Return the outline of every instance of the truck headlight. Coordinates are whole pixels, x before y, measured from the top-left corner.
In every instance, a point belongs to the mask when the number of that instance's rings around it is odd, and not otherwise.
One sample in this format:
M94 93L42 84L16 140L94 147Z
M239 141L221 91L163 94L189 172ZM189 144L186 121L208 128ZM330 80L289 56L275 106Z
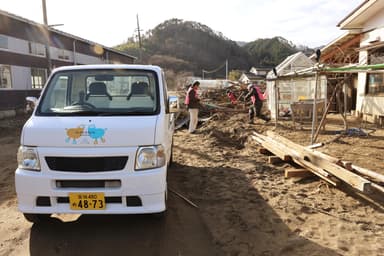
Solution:
M155 146L147 146L139 147L137 151L135 162L135 170L141 170L157 168L164 166L166 162L166 159L164 147L161 145L157 145Z
M18 164L18 168L35 171L40 171L40 165L37 150L35 147L20 146L18 150L17 157Z

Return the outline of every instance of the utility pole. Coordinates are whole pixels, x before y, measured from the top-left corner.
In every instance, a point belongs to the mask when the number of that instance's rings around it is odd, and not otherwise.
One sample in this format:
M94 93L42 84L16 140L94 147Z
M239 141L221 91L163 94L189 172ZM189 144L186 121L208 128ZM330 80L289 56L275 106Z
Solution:
M139 57L141 63L142 61L142 44L140 31L139 20L138 13L137 16L137 30L138 34L139 46L139 55L140 55Z
M46 40L45 46L46 50L46 54L48 65L48 74L52 73L51 72L52 66L50 55L50 35L48 23L47 16L46 5L46 1L44 0L42 0L43 15L44 23L44 27L46 31L46 36L45 40Z
M228 80L228 59L226 59L226 80Z
M138 35L139 45L140 49L142 47L141 36L140 31L139 20L138 13L137 15L137 29Z

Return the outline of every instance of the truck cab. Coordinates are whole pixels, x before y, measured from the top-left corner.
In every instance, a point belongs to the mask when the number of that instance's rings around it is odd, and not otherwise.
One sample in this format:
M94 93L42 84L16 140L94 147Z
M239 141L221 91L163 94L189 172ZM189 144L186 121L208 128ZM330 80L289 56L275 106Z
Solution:
M17 155L18 165L15 174L15 183L19 209L29 221L36 222L47 218L53 213L100 214L128 214L161 213L166 211L167 183L167 168L171 164L174 126L174 116L172 112L177 111L177 98L168 97L166 82L163 72L160 67L148 65L83 65L57 68L51 73L31 116L22 129L20 145Z

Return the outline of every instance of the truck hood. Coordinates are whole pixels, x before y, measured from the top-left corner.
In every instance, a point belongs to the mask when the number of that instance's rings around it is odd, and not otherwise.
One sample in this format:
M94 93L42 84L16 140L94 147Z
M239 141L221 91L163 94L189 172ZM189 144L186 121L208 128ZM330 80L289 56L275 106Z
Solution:
M157 120L157 116L139 116L87 117L42 117L32 116L24 126L21 139L21 144L31 146L56 147L125 147L143 145L153 145L155 140L155 133Z

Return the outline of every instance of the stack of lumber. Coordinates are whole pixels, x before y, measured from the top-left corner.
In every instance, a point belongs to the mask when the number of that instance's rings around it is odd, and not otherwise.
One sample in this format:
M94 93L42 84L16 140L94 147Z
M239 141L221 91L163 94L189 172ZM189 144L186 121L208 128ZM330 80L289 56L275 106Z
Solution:
M359 191L365 193L370 193L372 188L374 188L384 193L384 187L374 182L384 183L384 176L364 168L353 165L349 162L342 161L339 159L325 154L319 151L297 144L278 134L272 131L267 131L267 135L264 135L254 132L254 136L251 137L258 142L264 149L272 153L284 161L291 161L301 166L334 186L338 186L342 182L348 184Z

